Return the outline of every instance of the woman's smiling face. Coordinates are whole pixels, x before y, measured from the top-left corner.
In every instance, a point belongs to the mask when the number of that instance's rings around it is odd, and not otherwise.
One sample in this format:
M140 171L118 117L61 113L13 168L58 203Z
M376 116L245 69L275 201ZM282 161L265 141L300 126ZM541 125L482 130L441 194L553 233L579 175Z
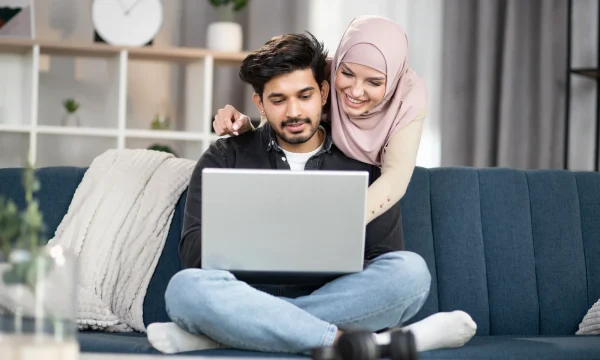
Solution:
M372 109L382 101L385 95L386 85L386 75L368 66L347 62L342 62L337 70L335 78L335 87L342 106L342 110L349 116L358 116Z

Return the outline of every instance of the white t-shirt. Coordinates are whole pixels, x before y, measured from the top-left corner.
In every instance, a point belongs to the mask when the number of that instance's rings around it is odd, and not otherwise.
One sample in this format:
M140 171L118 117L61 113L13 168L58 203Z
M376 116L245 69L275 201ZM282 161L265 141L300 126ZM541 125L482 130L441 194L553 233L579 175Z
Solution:
M308 160L322 149L324 145L324 141L318 148L308 153L295 153L280 149L284 152L288 162L292 171L302 171L305 169L305 165Z

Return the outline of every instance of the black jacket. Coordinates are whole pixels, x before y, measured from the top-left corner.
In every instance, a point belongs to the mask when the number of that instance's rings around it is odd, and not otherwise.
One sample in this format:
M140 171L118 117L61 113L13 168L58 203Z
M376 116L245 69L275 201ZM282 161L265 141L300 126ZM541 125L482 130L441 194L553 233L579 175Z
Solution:
M256 130L247 132L238 136L218 140L211 145L199 160L193 172L189 185L185 210L182 236L179 248L179 252L184 268L201 268L201 232L202 220L201 216L202 172L203 168L235 168L258 169L273 169L290 170L284 153L278 145L273 131L268 123ZM365 244L365 260L369 261L382 254L394 251L403 250L404 246L399 202L367 225ZM366 164L350 158L345 155L333 144L330 129L326 123L322 125L326 131L325 143L322 150L309 159L305 166L305 170L326 170L365 171L369 172L369 185L381 175L378 167Z

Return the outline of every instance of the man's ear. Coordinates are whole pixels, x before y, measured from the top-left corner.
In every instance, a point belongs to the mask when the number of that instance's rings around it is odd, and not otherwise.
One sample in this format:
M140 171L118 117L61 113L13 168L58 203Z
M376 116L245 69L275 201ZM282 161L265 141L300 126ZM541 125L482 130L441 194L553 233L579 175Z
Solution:
M322 105L324 106L327 102L327 101L329 94L330 89L329 84L330 83L326 80L324 80L321 85L321 91Z
M253 96L253 101L255 104L258 110L261 115L265 115L263 103L261 97L258 93L254 93Z

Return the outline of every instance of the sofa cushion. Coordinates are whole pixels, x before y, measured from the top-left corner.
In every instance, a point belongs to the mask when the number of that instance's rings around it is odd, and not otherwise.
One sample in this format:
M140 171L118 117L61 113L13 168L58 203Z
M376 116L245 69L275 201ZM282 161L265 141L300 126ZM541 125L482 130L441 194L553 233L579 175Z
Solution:
M422 352L418 358L423 359L461 359L518 360L543 359L547 360L560 359L600 359L600 336L594 336L520 337L498 336L476 336L468 343L462 347L453 349L444 349ZM125 353L143 353L154 354L158 353L150 344L144 335L136 333L127 333L111 334L103 333L83 332L78 335L82 352ZM303 358L309 357L293 354L284 354L254 352L231 349L214 349L200 351L186 352L178 355L201 355L218 357L222 356L231 357L238 356L242 357Z
M62 220L67 211L76 190L85 173L85 169L74 167L52 167L50 168L43 168L36 170L36 175L41 185L41 189L35 195L38 200L41 212L46 226L43 239L48 240L53 237L56 229ZM0 178L0 196L7 197L13 200L20 209L25 208L25 197L22 182L23 168L7 168L1 169Z
M88 331L80 331L77 336L81 352L108 353L132 353L159 354L160 352L153 348L147 339L146 334L134 332L128 333L111 333Z
M476 336L463 347L452 349L443 349L420 353L420 359L454 359L519 360L542 359L547 360L582 359L600 359L600 337L578 336L572 336L559 336L553 337L549 336L531 337L487 336Z
M80 346L81 352L87 353L91 352L96 353L144 354L160 354L160 352L153 348L146 338L146 335L134 332L130 333L109 333L86 331L78 332L78 339ZM176 355L194 355L223 356L234 357L232 356L271 358L273 357L300 358L307 358L305 356L294 354L284 354L256 352L232 349L220 349L218 350L209 350L185 352Z
M469 343L462 347L453 349L445 349L423 352L419 354L419 359L452 360L461 359L520 360L542 359L547 360L582 359L600 359L600 337L582 337L578 336L556 337L519 337L497 336L476 336ZM244 356L261 354L235 350L220 349L191 352L187 354L210 356ZM277 356L277 354L267 354L271 356Z
M586 312L600 296L600 244L597 240L600 228L597 216L600 211L600 174L549 170L532 170L453 168L417 169L401 202L406 248L422 255L428 263L432 278L432 288L428 299L413 321L417 321L438 311L464 310L469 313L478 324L477 335L509 335L513 336L556 335L573 335Z
M182 269L178 252L180 237L183 226L183 217L187 193L186 189L182 194L175 208L175 212L172 221L164 246L163 251L156 266L155 271L148 286L143 306L144 320L145 327L154 322L167 322L171 321L166 311L165 297L164 296L169 280L178 272Z

